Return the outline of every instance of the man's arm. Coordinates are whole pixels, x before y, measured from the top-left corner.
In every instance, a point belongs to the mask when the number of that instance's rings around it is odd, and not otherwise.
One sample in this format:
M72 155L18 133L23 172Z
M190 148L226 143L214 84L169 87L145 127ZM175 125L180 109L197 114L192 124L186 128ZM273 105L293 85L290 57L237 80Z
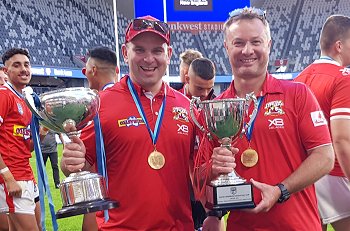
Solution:
M284 180L282 182L291 194L292 193L297 192L308 186L312 184L325 175L331 171L334 165L334 153L332 145L324 145L326 146L321 146L308 151L308 156L298 168L288 177Z
M342 170L347 178L350 179L350 125L350 120L342 119L336 119L330 121L330 127L334 150L336 157L340 165Z
M312 184L326 174L330 172L333 167L334 163L334 153L332 145L324 145L326 146L321 146L308 151L308 156L302 163L294 172L281 182L291 194L299 191ZM252 180L251 181L254 186L260 190L262 194L262 201L253 209L249 211L255 213L256 213L269 211L275 204L278 200L281 194L280 189L276 186L270 185Z
M8 168L4 162L2 157L0 153L0 173L5 183L9 196L17 197L21 197L22 193L22 189L21 187L14 178L11 172Z

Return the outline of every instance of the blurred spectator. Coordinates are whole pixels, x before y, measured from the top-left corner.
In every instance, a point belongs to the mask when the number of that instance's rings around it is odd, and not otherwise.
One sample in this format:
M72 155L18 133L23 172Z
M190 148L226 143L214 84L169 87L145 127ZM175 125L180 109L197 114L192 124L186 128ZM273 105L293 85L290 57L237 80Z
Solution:
M87 77L90 89L95 89L99 91L107 88L113 85L117 80L119 72L117 65L117 60L116 53L110 49L106 47L96 47L96 48L89 50L86 65L82 70L82 73Z
M177 90L181 89L183 86L185 82L185 77L188 72L189 68L190 65L193 60L198 58L202 58L203 56L199 51L192 49L188 49L181 53L180 56L180 60L179 73L181 85L178 87L173 87Z
M214 88L215 76L215 68L214 64L210 59L204 58L199 58L192 61L189 68L188 72L185 76L185 85L179 91L185 95L191 100L192 96L198 97L202 100L209 100L215 98L214 91L213 86Z
M63 137L61 133L57 133L48 129L44 127L40 127L40 135L43 136L43 137L40 142L41 149L45 166L48 159L49 157L50 159L51 165L53 173L53 177L56 190L57 189L59 188L60 180L59 175L58 160L57 143L56 138L56 134L58 135L62 145L64 145L64 141Z

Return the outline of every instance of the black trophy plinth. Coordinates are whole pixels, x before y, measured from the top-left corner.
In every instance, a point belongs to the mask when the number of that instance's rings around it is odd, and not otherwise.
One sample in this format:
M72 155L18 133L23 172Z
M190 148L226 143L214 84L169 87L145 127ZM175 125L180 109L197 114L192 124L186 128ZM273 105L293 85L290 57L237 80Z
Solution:
M253 208L256 206L254 202L252 183L242 183L244 184L228 185L222 185L218 186L208 185L206 186L207 198L206 207L212 210L230 210L248 208Z
M119 207L119 202L108 199L102 199L100 200L93 201L87 202L83 202L68 206L65 206L56 213L56 217L57 219L69 217L78 215L83 214L104 210L106 210Z

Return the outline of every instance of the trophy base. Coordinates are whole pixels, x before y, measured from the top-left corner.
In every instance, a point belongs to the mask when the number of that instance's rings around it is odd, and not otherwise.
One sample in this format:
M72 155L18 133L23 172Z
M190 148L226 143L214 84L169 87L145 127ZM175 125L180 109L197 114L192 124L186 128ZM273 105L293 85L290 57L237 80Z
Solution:
M79 203L69 206L66 206L61 209L56 213L56 217L57 219L69 217L98 211L105 210L106 210L119 207L119 203L115 201L107 199L103 199L99 200Z
M249 208L253 208L256 206L254 202L253 195L253 189L251 183L244 183L242 184L236 184L216 186L211 185L207 185L206 188L207 198L206 207L212 210L229 210Z

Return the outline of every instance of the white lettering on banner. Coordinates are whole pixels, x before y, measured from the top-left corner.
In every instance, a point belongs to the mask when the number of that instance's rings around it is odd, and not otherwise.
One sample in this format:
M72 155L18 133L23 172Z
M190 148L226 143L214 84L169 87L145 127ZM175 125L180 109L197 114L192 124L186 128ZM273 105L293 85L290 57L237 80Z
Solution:
M69 77L73 76L73 75L72 71L61 69L53 69L54 75L65 76L69 76Z
M197 33L200 31L222 31L223 29L223 23L217 22L192 22L169 22L170 29L173 31L189 31L193 33Z
M180 0L180 5L189 5L192 3L188 0Z
M180 5L184 5L186 6L190 5L195 6L208 6L208 4L209 4L207 0L180 0Z
M32 75L45 75L45 69L43 68L36 68L32 67L31 70Z

